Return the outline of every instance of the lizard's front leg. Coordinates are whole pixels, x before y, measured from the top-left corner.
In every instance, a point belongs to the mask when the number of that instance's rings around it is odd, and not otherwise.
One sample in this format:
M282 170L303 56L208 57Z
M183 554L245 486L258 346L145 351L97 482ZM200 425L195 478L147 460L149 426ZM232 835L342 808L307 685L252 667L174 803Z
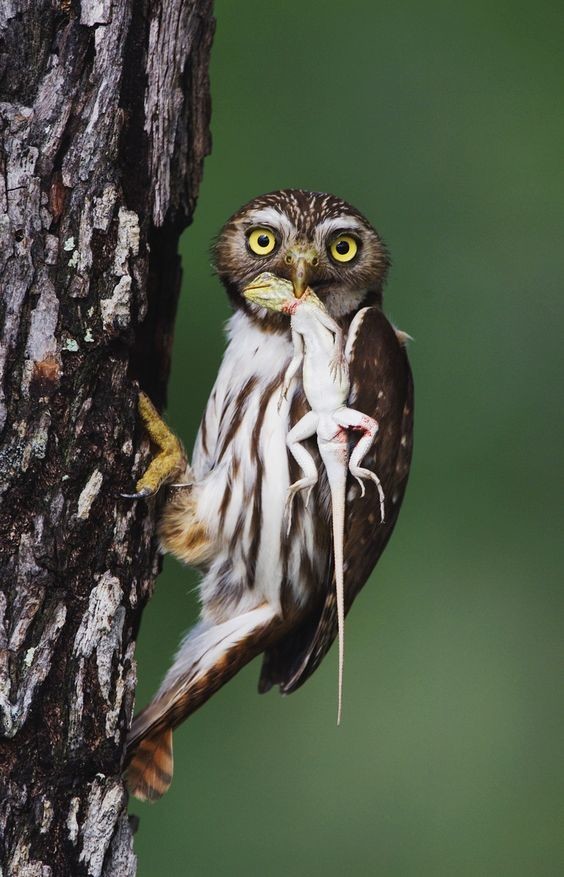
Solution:
M347 361L345 355L344 333L339 325L325 310L320 309L316 313L316 317L319 323L329 330L333 335L333 350L329 365L330 374L335 382L340 385L344 380L348 380Z
M287 445L290 452L303 471L305 477L290 485L286 502L287 526L287 532L290 533L293 501L297 492L309 489L305 503L307 507L311 490L318 480L318 473L314 460L308 451L299 443L316 434L319 419L319 415L311 411L302 417L300 421L289 431L287 438Z
M292 328L292 339L294 351L293 357L285 373L282 385L278 406L278 411L280 412L283 402L287 397L290 385L302 364L304 353L303 340L301 335Z
M349 462L349 470L359 483L362 497L365 493L364 480L372 480L376 485L379 493L381 521L384 522L384 492L380 480L376 474L370 470L359 466L374 442L379 428L377 421L367 415L350 408L343 408L338 411L335 418L339 425L347 429L362 432L361 437L351 454Z

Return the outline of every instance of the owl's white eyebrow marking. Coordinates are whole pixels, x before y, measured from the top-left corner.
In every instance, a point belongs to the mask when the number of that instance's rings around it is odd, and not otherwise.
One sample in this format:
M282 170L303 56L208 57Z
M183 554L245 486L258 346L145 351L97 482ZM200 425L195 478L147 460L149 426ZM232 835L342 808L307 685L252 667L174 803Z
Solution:
M281 231L285 236L295 231L294 226L286 216L274 208L270 207L265 207L250 212L247 219L253 224L259 225L263 223Z
M346 231L359 231L363 230L363 225L354 216L345 216L327 219L320 222L316 229L316 233L324 237L331 233L333 230Z

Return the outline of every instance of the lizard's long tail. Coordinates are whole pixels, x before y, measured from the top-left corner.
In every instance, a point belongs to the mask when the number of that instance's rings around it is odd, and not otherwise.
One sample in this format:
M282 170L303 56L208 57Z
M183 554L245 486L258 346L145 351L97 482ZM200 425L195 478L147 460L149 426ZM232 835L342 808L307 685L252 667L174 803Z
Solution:
M219 624L201 622L190 632L182 644L174 662L152 702L135 717L128 738L126 780L130 793L141 800L155 801L167 791L172 780L173 767L172 744L172 730L200 706L241 668L264 649L280 622L272 608L266 604Z
M333 531L333 543L338 629L338 703L337 724L340 724L342 713L344 654L344 575L343 566L344 562L343 553L345 514L345 498L347 471L347 460L341 459L337 461L333 458L324 460L330 488L331 496ZM324 456L321 447L322 459Z

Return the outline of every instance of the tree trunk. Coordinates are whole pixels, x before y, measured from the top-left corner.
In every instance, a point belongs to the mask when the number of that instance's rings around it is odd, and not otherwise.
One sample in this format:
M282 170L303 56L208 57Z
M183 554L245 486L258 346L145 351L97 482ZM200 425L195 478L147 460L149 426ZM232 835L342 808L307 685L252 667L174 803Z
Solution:
M0 4L1 147L0 200L0 495L0 838L1 874L22 877L70 875L134 875L136 868L121 772L126 731L131 718L136 680L134 650L141 613L159 567L154 535L155 503L131 503L120 498L147 464L149 448L135 413L139 385L162 406L168 377L172 332L180 279L178 237L192 217L205 154L209 151L208 59L213 31L211 0L4 0Z

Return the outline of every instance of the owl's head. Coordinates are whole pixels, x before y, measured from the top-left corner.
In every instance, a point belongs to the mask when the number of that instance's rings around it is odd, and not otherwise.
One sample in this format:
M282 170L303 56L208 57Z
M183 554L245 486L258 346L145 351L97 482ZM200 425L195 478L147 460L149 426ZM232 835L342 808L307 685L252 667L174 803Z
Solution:
M228 220L218 236L214 250L216 270L235 305L259 315L254 305L244 298L243 289L262 272L269 272L292 282L296 296L300 297L308 286L314 290L333 317L343 317L354 314L361 306L380 303L382 295L382 288L389 266L389 259L385 246L375 230L359 212L345 201L333 195L296 189L287 189L260 196L249 202ZM274 316L263 314L265 320L272 320Z

